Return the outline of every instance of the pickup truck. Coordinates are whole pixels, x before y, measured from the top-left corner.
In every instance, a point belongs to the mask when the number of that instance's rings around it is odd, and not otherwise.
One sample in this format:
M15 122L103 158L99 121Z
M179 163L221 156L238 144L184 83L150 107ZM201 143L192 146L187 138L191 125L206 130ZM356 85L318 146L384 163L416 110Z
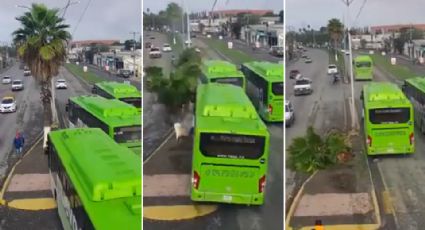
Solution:
M306 78L300 78L295 81L294 90L294 95L296 96L301 95L305 95L312 94L313 90L311 85L312 81L310 79Z

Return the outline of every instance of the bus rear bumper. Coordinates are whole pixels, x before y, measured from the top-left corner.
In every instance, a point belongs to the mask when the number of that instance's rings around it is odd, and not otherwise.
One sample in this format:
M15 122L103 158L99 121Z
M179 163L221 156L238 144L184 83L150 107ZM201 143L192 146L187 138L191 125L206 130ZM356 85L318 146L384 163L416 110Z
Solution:
M400 148L390 148L383 147L379 148L368 148L367 151L368 155L386 155L403 154L412 154L415 152L415 148L414 147Z
M224 203L235 204L258 205L262 205L264 202L264 195L262 194L256 194L252 195L240 194L217 193L207 192L201 192L197 190L192 189L191 195L191 199L194 201L201 202L213 202Z

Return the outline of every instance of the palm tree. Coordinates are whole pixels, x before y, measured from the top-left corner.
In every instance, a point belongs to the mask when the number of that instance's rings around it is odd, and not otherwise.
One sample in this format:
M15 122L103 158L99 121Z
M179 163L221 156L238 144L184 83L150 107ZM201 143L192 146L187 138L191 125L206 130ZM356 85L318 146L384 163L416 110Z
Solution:
M303 137L299 137L295 138L287 149L289 154L288 165L293 170L311 173L320 169L324 169L337 163L339 155L348 153L350 148L346 145L344 137L341 133L329 133L323 138L316 133L312 127L308 127L306 135Z
M50 9L42 4L32 4L30 10L23 15L16 18L22 26L12 33L14 42L17 46L18 54L25 64L30 68L32 75L41 86L41 97L44 114L44 143L46 143L46 138L52 124L52 107L51 81L52 77L58 74L59 70L65 59L66 55L66 42L72 38L70 34L66 29L70 26L63 23L64 19L58 16L58 9Z
M337 44L339 40L341 40L343 33L343 24L338 19L334 18L328 21L327 30L330 36L333 41L334 49L337 50Z

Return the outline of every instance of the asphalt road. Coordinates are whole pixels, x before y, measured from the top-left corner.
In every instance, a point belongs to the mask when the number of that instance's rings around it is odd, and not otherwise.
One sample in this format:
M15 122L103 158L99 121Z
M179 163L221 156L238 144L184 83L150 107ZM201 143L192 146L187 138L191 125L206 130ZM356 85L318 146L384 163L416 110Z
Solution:
M207 229L211 230L216 229L243 230L247 229L262 230L281 229L283 225L283 131L283 126L281 122L280 124L268 124L270 135L270 153L265 200L265 204L259 207L254 206L250 207L241 205L228 205L220 204L217 211L209 215L188 220L180 221L148 221L143 225L147 229L179 229ZM193 45L200 48L203 58L214 59L220 58L220 56L210 49L198 39L194 39ZM180 172L190 173L191 169L191 164L170 165L171 168L178 168ZM178 158L181 156L171 156L172 152L158 153L156 154L169 154L163 158L171 159ZM165 200L165 197L163 202L159 201L156 203L173 203L171 199ZM164 171L172 171L173 169L167 170L159 168L157 170L159 174ZM152 119L150 116L146 116L146 111L144 119ZM183 155L187 156L191 154L190 150ZM176 160L174 164L179 164Z
M144 86L143 93L143 158L145 159L149 156L165 137L165 136L172 126L169 122L170 116L166 110L164 105L157 103L156 94L148 92ZM143 68L154 66L162 67L164 76L169 76L172 69L171 59L172 53L162 53L162 57L153 59L149 58L149 49L144 48L144 43L143 46ZM163 44L169 42L165 34L149 31L151 32L143 32L143 43L150 42L156 47L162 49ZM152 35L156 39L149 39Z
M295 80L286 78L286 100L290 100L293 105L296 119L294 124L290 127L286 128L285 137L287 148L294 138L305 135L308 126L313 126L319 133L324 132L330 129L340 129L346 126L345 107L345 100L347 97L345 90L346 86L339 82L333 86L331 83L331 78L327 75L328 55L325 50L313 49L308 49L307 54L314 62L306 64L303 58L291 64L285 71L288 77L291 70L296 69L305 77L310 78L312 82L313 93L310 95L298 96L294 96L293 89ZM288 201L294 194L295 190L299 184L301 176L286 167L286 194L285 199ZM288 158L288 153L285 157Z
M32 77L23 77L23 70L19 69L19 65L14 65L0 76L8 75L13 79L21 79L24 83L24 90L12 92L10 89L11 85L9 84L6 85L0 84L0 97L9 96L15 97L18 109L16 113L12 113L0 114L0 177L4 176L7 168L7 161L9 154L13 148L13 140L16 130L23 131L27 144L41 132L43 123L42 116L42 109L39 90L40 88Z
M396 229L403 230L409 230L424 229L425 223L425 203L422 201L425 200L425 182L423 179L425 176L425 136L416 127L415 132L416 153L405 156L380 156L373 160L372 167L377 167L377 171L383 182L383 186L380 190L381 193L385 191L390 193L390 206L393 210L392 214L395 221ZM384 81L397 82L392 77L375 68L374 81ZM356 94L360 93L360 88L363 83L356 82Z

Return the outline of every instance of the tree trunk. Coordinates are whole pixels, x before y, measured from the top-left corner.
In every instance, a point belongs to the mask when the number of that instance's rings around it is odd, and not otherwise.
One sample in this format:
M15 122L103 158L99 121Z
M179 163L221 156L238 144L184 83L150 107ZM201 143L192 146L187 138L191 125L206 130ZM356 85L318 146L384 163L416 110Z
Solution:
M43 148L47 148L47 136L51 129L52 119L52 111L51 102L52 98L51 91L51 85L49 80L45 80L42 82L41 89L41 97L43 108L43 132L44 130ZM50 77L46 79L51 79Z

